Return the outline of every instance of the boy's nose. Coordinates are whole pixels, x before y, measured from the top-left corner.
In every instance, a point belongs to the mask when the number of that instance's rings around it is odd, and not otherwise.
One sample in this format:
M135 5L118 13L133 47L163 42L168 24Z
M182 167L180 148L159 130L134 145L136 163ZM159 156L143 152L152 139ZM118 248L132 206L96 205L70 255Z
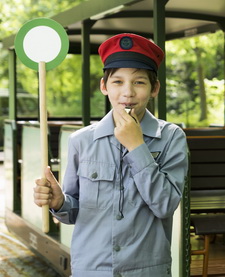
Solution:
M129 85L124 86L123 91L123 96L128 97L133 97L135 95L135 91L132 85L129 84Z

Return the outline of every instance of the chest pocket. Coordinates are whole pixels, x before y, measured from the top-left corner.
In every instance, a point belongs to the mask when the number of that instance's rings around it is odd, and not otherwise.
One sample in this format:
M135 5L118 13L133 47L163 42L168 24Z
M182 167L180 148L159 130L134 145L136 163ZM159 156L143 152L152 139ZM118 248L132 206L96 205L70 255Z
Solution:
M99 162L84 161L80 163L78 170L79 181L80 185L79 198L79 203L81 208L90 208L105 209L111 205L113 196L113 181L115 174L115 165L107 163Z

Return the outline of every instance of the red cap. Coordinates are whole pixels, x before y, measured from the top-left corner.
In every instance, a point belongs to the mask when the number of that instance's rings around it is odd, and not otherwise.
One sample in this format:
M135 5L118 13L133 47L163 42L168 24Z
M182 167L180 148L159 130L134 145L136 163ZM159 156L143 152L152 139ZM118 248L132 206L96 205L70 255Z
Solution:
M122 34L116 35L110 38L101 44L98 50L102 61L104 64L104 69L111 68L139 68L152 70L157 72L158 68L164 57L164 53L161 48L157 46L154 42L136 34L124 33Z

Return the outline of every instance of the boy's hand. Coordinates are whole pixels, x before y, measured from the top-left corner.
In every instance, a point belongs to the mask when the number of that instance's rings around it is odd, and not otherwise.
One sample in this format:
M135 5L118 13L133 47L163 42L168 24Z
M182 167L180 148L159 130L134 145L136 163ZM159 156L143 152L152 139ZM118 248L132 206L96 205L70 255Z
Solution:
M62 192L61 188L58 182L55 178L49 167L47 167L45 173L46 179L38 179L35 181L36 185L34 188L34 200L35 204L41 207L44 205L49 205L49 207L55 210L59 210L63 204L64 200L64 196Z
M115 136L119 141L122 145L128 149L128 151L131 151L140 145L144 143L142 130L139 123L138 119L132 108L130 115L123 109L121 110L114 110L114 116L116 124L114 131Z

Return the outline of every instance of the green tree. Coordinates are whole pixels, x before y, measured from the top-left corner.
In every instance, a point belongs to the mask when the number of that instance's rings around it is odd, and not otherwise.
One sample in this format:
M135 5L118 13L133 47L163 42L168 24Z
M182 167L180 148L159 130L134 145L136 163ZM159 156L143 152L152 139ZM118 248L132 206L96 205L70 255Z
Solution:
M5 0L0 2L0 9L1 13L0 26L0 81L0 87L8 87L8 54L6 50L3 50L1 41L4 38L13 34L17 33L21 26L27 21L37 17L50 17L58 13L66 10L86 0L66 0L62 1L54 0L49 1L47 0Z
M207 34L190 38L176 40L167 42L166 46L167 76L167 96L168 120L176 122L183 121L188 126L206 126L212 122L215 116L216 115L211 113L213 103L210 101L212 92L212 87L206 85L206 80L224 80L224 67L223 63L224 57L223 49L224 39L224 35L222 31L219 31L213 34ZM219 86L218 90L221 94L221 89ZM223 113L219 115L223 119ZM221 111L221 108L217 110ZM220 118L219 122L222 122Z
M47 0L5 0L0 2L1 17L0 24L1 24L0 31L0 37L1 39L7 36L17 32L20 27L27 21L37 17L51 17L56 14L60 12L64 11L86 0L66 0L62 1L54 0L49 1Z

